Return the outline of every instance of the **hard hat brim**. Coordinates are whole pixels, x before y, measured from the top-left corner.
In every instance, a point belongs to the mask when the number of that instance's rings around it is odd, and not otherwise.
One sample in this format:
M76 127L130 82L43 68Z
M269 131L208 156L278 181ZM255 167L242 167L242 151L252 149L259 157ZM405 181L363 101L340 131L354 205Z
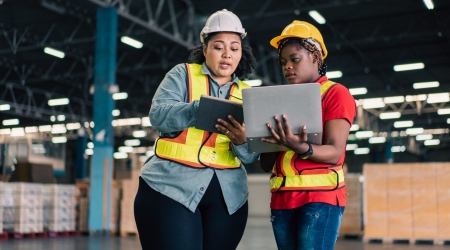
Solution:
M270 44L277 49L278 49L279 45L278 43L283 39L288 38L295 38L299 39L300 38L304 38L302 37L301 37L290 35L279 35L281 36L277 36L270 40ZM324 44L319 41L317 41L321 46L321 47L323 54L323 59L325 59L328 53ZM307 37L303 37L305 38L307 38Z

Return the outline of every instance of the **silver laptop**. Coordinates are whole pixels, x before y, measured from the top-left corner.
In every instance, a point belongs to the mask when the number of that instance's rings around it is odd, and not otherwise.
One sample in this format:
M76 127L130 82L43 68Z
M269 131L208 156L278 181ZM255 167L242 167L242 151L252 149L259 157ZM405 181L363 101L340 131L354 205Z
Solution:
M282 122L281 114L286 114L291 130L294 134L300 134L302 126L306 125L308 141L318 145L322 144L322 112L321 101L320 84L316 83L307 83L303 84L299 84L272 86L251 88L243 90L243 106L247 140L251 151L260 153L269 152L286 151L287 148L279 145L262 142L260 138L266 138L272 136L266 125L269 122L273 128L276 128L274 117L276 114Z

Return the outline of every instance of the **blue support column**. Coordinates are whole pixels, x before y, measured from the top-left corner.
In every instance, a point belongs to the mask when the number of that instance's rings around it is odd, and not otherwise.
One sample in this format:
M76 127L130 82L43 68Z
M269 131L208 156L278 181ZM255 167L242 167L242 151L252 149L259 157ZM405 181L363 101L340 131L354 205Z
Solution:
M112 84L115 84L117 44L117 30L118 16L115 8L99 8L97 11L95 52L94 95L93 120L95 125L93 131L94 153L91 161L90 184L89 213L88 224L90 233L106 232L110 230L110 207L112 174L112 166L114 145L113 141L112 112L114 108L114 101L109 90Z
M390 141L386 141L385 144L385 159L386 163L393 163L393 154L391 150L392 146L392 142Z
M77 135L78 135L77 141L76 154L75 173L75 177L78 179L83 179L87 177L87 161L85 158L85 152L87 144L87 135L86 131L84 127L81 127L78 131Z

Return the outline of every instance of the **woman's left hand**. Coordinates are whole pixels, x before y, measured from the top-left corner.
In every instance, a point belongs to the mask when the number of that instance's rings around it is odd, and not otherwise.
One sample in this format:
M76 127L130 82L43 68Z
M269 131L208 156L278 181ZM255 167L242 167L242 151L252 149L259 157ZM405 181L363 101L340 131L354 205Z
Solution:
M218 119L219 124L216 125L216 128L229 138L234 145L240 145L246 143L245 124L241 124L234 119L230 114L227 118L232 122L230 123L229 123L221 119Z

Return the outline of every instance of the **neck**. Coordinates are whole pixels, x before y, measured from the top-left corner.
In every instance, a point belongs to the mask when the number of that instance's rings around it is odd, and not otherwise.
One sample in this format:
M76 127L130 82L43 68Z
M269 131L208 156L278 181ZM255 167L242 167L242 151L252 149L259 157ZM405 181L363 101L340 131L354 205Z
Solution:
M220 77L213 75L212 75L214 79L219 85L221 87L225 85L227 83L232 81L232 77L231 76L225 77Z

